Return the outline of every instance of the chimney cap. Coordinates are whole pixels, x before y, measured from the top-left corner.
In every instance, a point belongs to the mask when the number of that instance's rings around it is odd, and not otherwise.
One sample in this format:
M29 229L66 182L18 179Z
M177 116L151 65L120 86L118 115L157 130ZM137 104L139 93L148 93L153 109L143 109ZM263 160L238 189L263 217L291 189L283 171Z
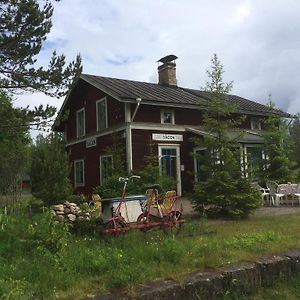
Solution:
M172 54L170 55L168 55L158 60L157 62L160 62L164 64L172 61L176 60L178 57Z

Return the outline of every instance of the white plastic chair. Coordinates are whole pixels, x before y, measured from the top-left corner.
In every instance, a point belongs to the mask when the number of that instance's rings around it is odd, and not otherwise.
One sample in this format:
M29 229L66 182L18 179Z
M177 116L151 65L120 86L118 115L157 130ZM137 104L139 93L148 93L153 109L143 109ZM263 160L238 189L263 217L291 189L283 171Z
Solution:
M270 181L266 181L267 188L269 189L270 193L270 197L272 204L272 205L277 206L279 207L281 202L283 201L285 194L281 193L278 193L278 187L277 183Z
M298 202L300 206L300 183L298 183L296 189L295 194L294 192L294 197L298 198Z
M269 189L262 188L258 183L251 183L252 187L260 192L261 192L261 194L263 205L264 205L267 201L270 207L271 205L271 200L270 193Z

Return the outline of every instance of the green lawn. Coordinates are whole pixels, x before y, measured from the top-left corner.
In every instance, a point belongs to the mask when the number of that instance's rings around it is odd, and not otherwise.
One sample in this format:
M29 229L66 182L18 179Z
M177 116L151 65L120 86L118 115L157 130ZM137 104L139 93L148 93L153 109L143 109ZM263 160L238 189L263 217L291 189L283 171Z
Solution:
M256 216L244 221L229 221L212 225L202 220L187 220L180 235L176 237L167 236L158 230L146 234L136 231L129 232L125 236L111 237L104 239L99 236L77 236L69 233L60 225L53 224L47 215L35 215L31 221L21 214L16 216L10 216L0 215L0 299L51 299L57 297L64 299L79 299L89 294L91 295L113 289L130 288L140 283L162 277L166 277L181 280L185 273L198 269L215 268L244 259L253 259L264 254L279 253L295 247L299 247L300 215L293 215L261 217Z

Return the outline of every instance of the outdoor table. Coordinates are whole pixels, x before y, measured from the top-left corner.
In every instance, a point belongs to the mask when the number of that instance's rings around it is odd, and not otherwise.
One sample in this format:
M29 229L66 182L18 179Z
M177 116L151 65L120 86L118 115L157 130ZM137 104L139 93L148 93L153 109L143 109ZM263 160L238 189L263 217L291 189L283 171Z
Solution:
M294 203L294 197L296 192L297 194L297 184L288 183L286 184L279 184L278 187L278 193L284 194L284 201L286 205L289 201L289 197L291 200L292 207Z

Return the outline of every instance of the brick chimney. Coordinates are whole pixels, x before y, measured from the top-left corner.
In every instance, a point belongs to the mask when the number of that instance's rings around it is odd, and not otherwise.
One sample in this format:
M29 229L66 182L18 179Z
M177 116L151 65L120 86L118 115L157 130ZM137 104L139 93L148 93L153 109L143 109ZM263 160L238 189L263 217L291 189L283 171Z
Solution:
M178 57L174 55L168 55L157 61L163 64L158 66L159 83L160 85L169 86L177 86L176 71L176 65L175 61Z

